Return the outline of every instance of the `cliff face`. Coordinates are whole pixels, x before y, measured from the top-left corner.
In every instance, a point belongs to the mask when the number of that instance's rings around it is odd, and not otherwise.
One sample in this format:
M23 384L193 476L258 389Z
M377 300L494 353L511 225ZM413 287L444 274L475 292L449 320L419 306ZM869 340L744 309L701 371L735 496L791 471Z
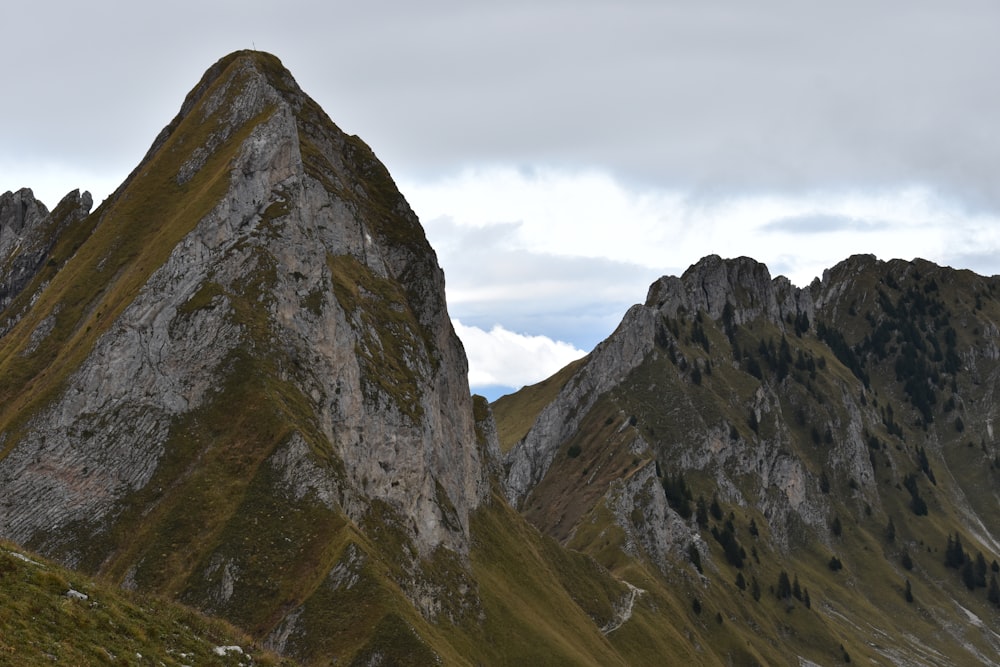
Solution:
M2 275L4 282L0 296L0 307L6 307L25 279L36 267L38 257L33 260L20 259L23 255L22 247L25 243L24 239L36 229L48 215L45 205L35 199L31 190L26 188L15 192L8 191L0 196L0 256L5 259Z
M62 199L51 213L34 196L30 189L25 188L15 192L6 192L0 196L0 312L8 308L14 299L34 278L42 268L61 234L68 227L86 217L92 206L92 199L89 193L72 192ZM11 325L12 313L0 333L4 333Z
M137 587L173 593L261 628L274 627L313 592L308 589L253 603L247 594L262 581L302 575L321 582L340 552L325 534L343 524L383 526L399 534L401 562L413 564L443 548L465 559L469 551L469 515L489 493L484 456L476 435L465 357L446 312L442 273L415 217L367 145L340 132L271 55L245 51L226 58L210 69L125 184L82 224L90 198L73 193L58 208L81 229L58 236L73 247L42 247L31 232L52 217L26 191L4 196L1 242L8 262L0 356L3 380L0 421L0 535ZM268 521L267 541L284 540L296 547L249 555L230 539ZM36 267L51 255L47 273Z

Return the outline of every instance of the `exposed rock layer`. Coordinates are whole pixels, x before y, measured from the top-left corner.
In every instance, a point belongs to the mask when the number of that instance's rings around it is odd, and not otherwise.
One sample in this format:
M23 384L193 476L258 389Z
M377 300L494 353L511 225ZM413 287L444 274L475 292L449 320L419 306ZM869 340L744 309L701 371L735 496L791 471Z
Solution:
M66 227L80 221L89 213L92 206L92 199L89 193L71 192L63 198L52 212L36 199L30 189L25 188L15 192L6 192L0 196L0 312L4 311L14 299L35 277L44 263L49 260L51 250ZM0 336L11 327L15 318L11 317L6 323L0 325Z
M263 576L216 543L238 521L239 497L250 503L256 484L300 507L362 523L387 520L425 558L443 547L463 558L469 550L469 516L489 492L485 446L477 441L465 356L446 312L443 274L415 216L367 145L339 131L272 56L246 51L226 58L210 69L125 184L90 218L74 254L58 258L51 280L37 286L37 307L1 340L8 370L20 358L47 372L48 379L7 387L8 408L0 422L0 535L85 566L101 568L132 586L187 590L192 601L230 614L249 578ZM7 305L33 279L63 227L85 217L91 198L74 192L57 208L59 223L26 190L0 198L0 249L8 264L1 295ZM243 477L195 534L169 534L184 519L186 497L214 498L197 476L224 474L224 459L210 466L223 448L231 448L233 470ZM188 544L184 561L155 563L155 539ZM134 546L121 537L130 530L149 531L154 544ZM227 412L235 433L210 435ZM292 553L281 567L298 569L305 554ZM229 406L234 392L245 396L243 405Z

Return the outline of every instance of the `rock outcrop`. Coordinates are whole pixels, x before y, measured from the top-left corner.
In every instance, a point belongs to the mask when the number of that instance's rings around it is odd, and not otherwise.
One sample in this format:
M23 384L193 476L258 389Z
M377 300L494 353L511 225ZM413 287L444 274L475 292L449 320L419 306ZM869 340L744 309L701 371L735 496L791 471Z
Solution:
M645 305L656 308L669 317L702 311L713 320L728 318L732 324L739 325L762 316L782 326L787 315L795 317L803 313L811 318L813 309L811 294L807 291L799 290L783 276L772 279L766 265L747 257L725 260L715 254L704 258L687 270L681 277L663 276L649 287ZM733 310L727 314L727 305Z
M730 328L763 319L782 332L793 327L792 322L813 316L812 293L795 288L783 276L772 280L766 266L747 257L729 260L709 255L679 277L664 276L650 286L645 304L631 308L616 331L596 348L555 399L543 409L524 438L507 453L505 488L508 499L516 506L546 474L559 447L572 438L587 413L604 394L623 385L628 375L658 355L683 354L677 336L669 329L668 321L704 316ZM773 511L784 513L790 503L804 510L805 495L802 483L808 475L799 466L787 471L789 462L778 461L781 442L744 443L760 450L750 455L726 443L728 432L717 437L712 426L694 418L690 432L683 436L697 444L683 455L682 466L719 470L719 485L732 491L734 501L743 502L728 474L722 473L728 460L740 459L749 463L731 471L732 475L760 474L765 486L775 485L787 491L780 496L788 500ZM770 388L765 387L749 401L758 418L774 409L779 401ZM813 523L821 521L821 507L807 513ZM680 454L660 452L660 458L675 458ZM691 403L687 408L696 416L699 407Z
M6 192L0 196L0 315L4 316L0 323L0 335L9 330L17 318L17 314L4 312L20 292L30 284L50 257L51 251L66 228L80 221L88 215L92 206L92 199L89 193L74 191L65 196L51 213L41 202L36 199L30 189L25 188L14 192Z
M586 363L555 399L543 409L526 435L506 455L504 461L505 472L504 489L509 502L516 507L520 505L526 493L538 483L547 472L559 448L579 427L582 419L600 396L621 383L627 375L643 361L652 348L656 317L647 309L637 306L630 309L614 334L597 346L586 359Z

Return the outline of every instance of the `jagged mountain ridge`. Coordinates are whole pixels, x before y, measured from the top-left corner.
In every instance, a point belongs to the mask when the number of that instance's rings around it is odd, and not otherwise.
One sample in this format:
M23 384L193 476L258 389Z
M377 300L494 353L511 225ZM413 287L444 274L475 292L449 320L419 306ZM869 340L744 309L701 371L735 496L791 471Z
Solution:
M6 309L17 295L30 283L42 268L54 245L66 226L78 222L89 214L93 202L89 193L72 192L62 199L51 213L36 199L30 189L25 188L16 192L8 192L0 195L0 257L5 258L0 270L0 311ZM12 320L16 318L8 314L4 332L12 326Z
M651 286L645 303L631 308L616 332L579 363L541 385L501 399L493 406L504 442L507 497L543 532L608 564L620 550L654 564L661 574L738 623L761 624L760 602L746 600L751 578L772 592L781 572L798 573L812 592L812 608L789 626L812 630L807 639L786 626L788 649L807 657L809 642L836 654L846 642L852 655L895 664L991 664L1000 661L1000 615L986 588L995 585L986 572L971 593L940 555L954 534L966 547L966 563L980 556L996 572L1000 463L993 429L998 381L998 280L937 266L921 260L881 262L870 256L850 257L801 290L749 258L728 260L705 258L680 277L662 277ZM919 602L906 604L904 588L915 591Z
M994 280L929 265L854 257L800 291L752 260L707 258L679 278L663 277L595 352L547 381L493 404L469 396L464 353L447 319L442 273L415 217L367 146L337 129L272 55L239 51L210 68L125 183L90 216L88 196L73 194L48 217L21 192L9 220L45 231L0 316L0 533L118 585L166 595L228 619L268 647L309 664L663 664L831 664L848 656L893 664L981 664L995 657L994 617L979 587L968 595L939 552L953 532L972 553L993 553L990 496L973 487L995 488L989 409L996 359ZM787 569L812 597L774 595ZM979 447L952 447L960 413L965 433L983 434ZM719 499L703 526L692 508L698 495ZM936 404L911 380L938 371ZM918 518L911 510L910 476L931 512ZM746 551L741 569L729 563L734 538ZM902 581L910 576L916 603L905 602ZM834 554L844 561L839 575L826 566ZM894 542L883 536L889 517L896 521Z

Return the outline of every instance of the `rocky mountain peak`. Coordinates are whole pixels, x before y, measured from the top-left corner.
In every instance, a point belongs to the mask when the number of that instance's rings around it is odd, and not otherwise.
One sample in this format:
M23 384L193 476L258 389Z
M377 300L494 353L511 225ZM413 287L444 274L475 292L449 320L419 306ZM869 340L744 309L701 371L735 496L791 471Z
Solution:
M726 317L732 324L738 325L763 316L776 323L781 323L790 314L793 318L801 312L812 314L811 294L795 287L783 276L772 279L769 270L764 264L747 257L724 259L716 255L709 255L690 267L681 277L671 276L661 277L650 286L645 303L647 307L657 308L668 317L676 317L680 314L703 312L715 321Z
M196 86L189 92L174 119L159 134L133 174L140 171L157 153L189 118L195 124L205 124L207 132L194 147L196 154L204 156L219 147L231 133L268 108L282 104L293 105L304 96L292 77L275 57L262 52L239 51L222 58L206 71ZM190 167L176 175L183 181L190 177Z
M895 610L893 581L921 577L927 595L949 603L918 607L936 616L960 654L995 656L1000 647L991 632L965 635L947 609L998 602L1000 594L967 597L965 592L988 586L987 575L974 580L972 557L956 555L949 568L965 567L965 589L944 569L933 545L957 543L959 530L983 552L981 572L998 551L994 494L980 492L994 484L1000 467L995 432L1000 332L997 280L919 260L881 261L870 255L853 255L801 290L750 258L705 257L679 277L666 275L651 286L645 303L630 309L615 332L585 359L536 387L496 402L499 430L510 434L510 421L520 419L507 405L540 405L506 446L507 495L540 530L579 548L606 549L609 540L619 539L622 551L649 560L671 579L682 561L698 572L692 595L701 595L710 580L746 582L792 571L835 572L851 567L855 579L824 584L846 593L865 578L865 599ZM894 663L924 664L907 646L881 653ZM901 626L913 621L910 611L900 610ZM910 555L926 551L921 567Z
M312 588L293 601L263 598L247 582L298 576L323 579L328 570L311 570L331 537L316 532L318 526L363 526L386 535L416 593L421 560L443 550L465 559L469 548L469 516L488 494L488 444L477 437L464 352L447 316L442 272L415 216L374 154L363 142L340 131L272 55L239 51L211 67L123 185L91 215L61 236L42 272L34 276L21 317L0 340L0 444L0 535L135 587L165 591L267 630L304 602ZM45 213L24 193L4 199L20 227ZM241 548L242 535L261 534L267 556Z
M66 228L80 221L88 215L93 204L90 193L76 190L66 195L51 212L35 198L32 190L25 188L15 192L7 192L0 196L0 319L0 335L7 332L20 314L4 312L20 292L29 285L42 269L53 248Z
M6 256L15 243L17 238L22 232L49 213L44 204L36 199L31 189L23 188L15 192L8 191L0 195L0 251Z

